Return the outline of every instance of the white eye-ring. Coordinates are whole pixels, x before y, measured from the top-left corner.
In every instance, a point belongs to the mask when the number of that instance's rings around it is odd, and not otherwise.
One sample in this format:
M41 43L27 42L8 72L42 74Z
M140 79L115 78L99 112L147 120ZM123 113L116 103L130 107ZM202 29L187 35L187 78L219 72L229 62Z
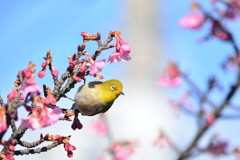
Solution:
M115 84L114 86L113 84L110 88L112 89L110 90L115 90L116 88Z

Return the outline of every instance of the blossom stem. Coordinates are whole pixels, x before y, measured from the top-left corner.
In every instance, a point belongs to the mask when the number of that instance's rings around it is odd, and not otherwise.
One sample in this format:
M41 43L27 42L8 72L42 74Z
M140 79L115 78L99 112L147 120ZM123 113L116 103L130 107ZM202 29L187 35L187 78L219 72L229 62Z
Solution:
M204 101L208 103L211 107L215 109L216 107L215 103L214 105L213 102L210 101L205 94L203 94L197 86L198 85L194 84L195 83L191 81L184 73L180 72L181 77L187 82L199 97Z

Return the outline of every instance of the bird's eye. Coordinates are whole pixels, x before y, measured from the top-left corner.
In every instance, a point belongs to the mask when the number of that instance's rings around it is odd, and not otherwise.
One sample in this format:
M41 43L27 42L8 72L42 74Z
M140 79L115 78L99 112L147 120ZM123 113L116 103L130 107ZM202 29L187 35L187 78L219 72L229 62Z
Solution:
M111 87L111 90L115 90L116 88L115 84L114 86L113 84Z

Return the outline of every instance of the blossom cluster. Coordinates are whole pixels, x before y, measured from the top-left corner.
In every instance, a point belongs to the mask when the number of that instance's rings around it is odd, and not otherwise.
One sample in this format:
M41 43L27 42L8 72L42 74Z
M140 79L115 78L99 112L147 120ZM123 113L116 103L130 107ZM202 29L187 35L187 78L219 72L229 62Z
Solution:
M225 7L226 8L217 9L218 15L218 17L215 17L204 10L202 6L198 3L194 1L192 1L191 6L192 12L186 15L180 19L179 24L182 27L195 30L197 29L201 29L203 25L207 23L208 22L210 22L210 33L203 39L208 39L210 35L211 36L225 41L233 41L232 36L228 31L223 23L225 19L226 20L237 20L239 15L240 2L237 0L231 0L225 1L217 0L213 0L211 1L212 5L216 5L217 2L222 3Z
M51 53L49 49L46 54L46 57L42 57L44 58L46 62L42 63L42 70L38 72L38 76L39 78L43 78L45 75L46 71L46 67L49 66L49 68L53 77L57 77L59 73L58 71L52 63L53 59L51 55Z
M95 35L84 32L80 33L83 38L83 44L78 46L76 54L68 56L69 64L66 70L59 79L59 72L53 64L53 58L49 49L46 54L46 56L42 58L46 61L41 64L42 68L37 74L39 78L43 78L45 75L48 67L54 80L54 89L53 91L44 84L43 89L44 99L41 95L43 91L35 81L35 65L31 61L27 68L19 72L17 76L17 80L14 81L14 87L11 92L7 96L7 104L4 103L0 96L1 105L0 110L0 142L7 129L11 126L13 133L9 139L13 140L8 142L4 141L0 144L4 145L4 152L0 152L0 158L14 160L14 155L22 154L29 154L30 149L15 151L13 146L21 144L21 139L27 129L31 129L33 130L49 126L61 120L72 121L72 125L71 126L73 130L82 129L83 126L78 117L78 110L65 109L57 106L57 101L66 96L65 94L71 90L77 82L81 82L88 75L96 77L96 81L105 78L99 74L106 65L106 62L113 63L117 63L121 61L128 61L132 58L129 55L131 51L130 47L120 36L121 32L117 31L113 32L110 32L107 40L102 45L100 32L98 32L96 37ZM24 147L31 148L40 144L44 141L51 141L55 143L46 147L49 150L57 145L63 144L64 148L67 152L68 157L73 157L73 151L77 148L69 143L70 137L66 137L58 135L46 135L43 139L43 137L38 141L21 145ZM93 124L91 128L104 135L107 135L107 127L100 121ZM88 41L97 41L98 45L98 48L94 54L90 55L85 49ZM18 119L18 107L23 106L29 114L25 117L21 119L21 124L17 128L15 123ZM103 50L109 49L115 47L115 51L107 58L109 59L96 60ZM116 40L115 44L110 45L108 44L115 38ZM69 118L74 115L74 120ZM30 152L39 152L33 150ZM63 112L64 116L60 117Z
M71 158L72 156L73 158L73 152L71 151L76 150L76 147L72 145L69 143L70 139L70 136L66 137L58 135L51 135L47 134L46 136L45 134L44 140L49 141L55 142L62 143L64 144L64 148L66 152L67 150L67 156Z

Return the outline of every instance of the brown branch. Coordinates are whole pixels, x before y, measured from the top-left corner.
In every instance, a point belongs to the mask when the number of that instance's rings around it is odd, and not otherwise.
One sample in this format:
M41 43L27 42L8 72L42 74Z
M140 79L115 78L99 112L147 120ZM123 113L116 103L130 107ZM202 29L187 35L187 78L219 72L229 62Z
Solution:
M98 50L97 51L99 52L94 52L96 53L92 56L93 60L97 60L95 59L100 55L102 51L108 49L112 47L107 45L113 40L113 37L112 32L110 32L106 41L102 44L102 43L100 39L98 41L97 39L98 46Z
M37 146L44 142L44 140L42 139L39 140L34 142L31 142L31 143L19 140L18 139L18 144L24 147L28 148L32 148Z
M18 156L19 155L23 155L34 154L38 153L45 152L52 149L53 148L57 147L59 145L63 143L56 142L54 143L52 143L52 144L45 147L44 147L33 149L18 150L14 151L14 155Z

